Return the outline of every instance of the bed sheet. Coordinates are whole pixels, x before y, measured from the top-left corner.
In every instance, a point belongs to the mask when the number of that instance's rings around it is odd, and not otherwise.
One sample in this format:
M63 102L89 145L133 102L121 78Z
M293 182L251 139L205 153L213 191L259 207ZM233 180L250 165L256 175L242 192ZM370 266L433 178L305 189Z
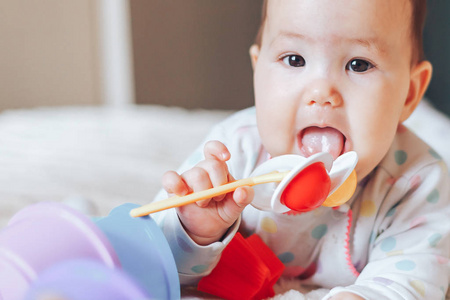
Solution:
M163 173L170 169L175 169L195 148L201 141L212 125L231 113L226 111L189 110L157 106L130 106L122 109L115 109L104 107L79 107L45 108L6 111L0 114L0 227L4 226L9 218L22 207L40 201L70 201L81 197L91 200L95 207L93 212L100 215L108 213L112 208L125 202L144 204L150 201L160 188L160 180Z

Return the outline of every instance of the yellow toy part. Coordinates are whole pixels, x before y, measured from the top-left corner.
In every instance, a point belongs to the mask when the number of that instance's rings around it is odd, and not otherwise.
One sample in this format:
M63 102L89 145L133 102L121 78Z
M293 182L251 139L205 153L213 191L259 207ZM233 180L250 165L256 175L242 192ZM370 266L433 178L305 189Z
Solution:
M351 173L341 186L330 195L327 198L323 204L322 202L322 206L330 207L334 207L339 206L347 202L353 195L356 189L357 183L357 176L355 171L354 169Z

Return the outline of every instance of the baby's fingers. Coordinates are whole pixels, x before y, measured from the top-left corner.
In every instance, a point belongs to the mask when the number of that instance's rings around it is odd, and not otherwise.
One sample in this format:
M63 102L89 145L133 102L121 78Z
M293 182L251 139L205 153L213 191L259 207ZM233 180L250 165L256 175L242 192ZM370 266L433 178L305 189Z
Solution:
M210 159L201 162L196 166L206 171L207 175L208 174L211 185L210 187L217 187L225 184L230 181L229 176L228 168L226 162L221 162L217 160ZM214 197L214 200L219 201L223 199L225 195L224 195Z
M174 194L179 196L183 196L189 193L189 188L186 183L181 176L177 173L173 171L168 171L163 175L162 180L162 185L168 194Z
M204 153L205 159L215 159L223 162L229 160L230 158L230 154L226 146L222 143L218 141L210 141L205 144L204 149Z
M181 176L185 182L189 182L190 189L194 192L202 191L213 187L211 182L210 175L206 170L200 167L194 167L181 175ZM196 202L198 206L202 207L206 207L211 199L207 199Z
M249 204L253 201L254 195L254 190L253 188L248 186L237 188L233 194L233 198L236 205L238 207L242 210Z
M224 222L228 224L234 223L246 206L252 202L254 196L254 192L252 187L244 186L245 187L240 187L236 189L232 195L227 196L225 200L221 204L219 211L219 214Z

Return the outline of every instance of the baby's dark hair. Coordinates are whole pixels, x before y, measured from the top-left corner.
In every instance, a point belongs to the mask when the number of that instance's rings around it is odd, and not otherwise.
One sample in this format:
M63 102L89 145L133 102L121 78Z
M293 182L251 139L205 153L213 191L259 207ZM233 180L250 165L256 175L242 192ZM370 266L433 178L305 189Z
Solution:
M409 0L411 4L412 8L411 26L412 52L412 63L414 64L421 61L425 59L425 56L423 48L423 30L425 22L426 16L426 0ZM267 4L268 0L263 0L262 13L261 22L255 41L255 45L261 46L264 26L267 14Z

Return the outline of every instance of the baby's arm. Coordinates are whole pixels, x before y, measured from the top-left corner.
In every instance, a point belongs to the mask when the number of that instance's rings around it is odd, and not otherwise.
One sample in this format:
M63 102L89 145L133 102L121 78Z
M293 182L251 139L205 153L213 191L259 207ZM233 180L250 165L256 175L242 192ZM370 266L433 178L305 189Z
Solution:
M253 189L249 187L237 188L235 192L213 198L200 201L196 203L177 208L177 213L182 224L188 235L199 245L207 245L220 240L231 226L235 223L242 211L253 199ZM181 174L171 171L164 174L162 182L165 190L170 194L175 194L180 196L214 187L219 186L234 180L228 169L226 162L230 159L230 154L226 146L220 142L216 141L211 141L205 144L204 151L204 155L205 159L192 168Z

